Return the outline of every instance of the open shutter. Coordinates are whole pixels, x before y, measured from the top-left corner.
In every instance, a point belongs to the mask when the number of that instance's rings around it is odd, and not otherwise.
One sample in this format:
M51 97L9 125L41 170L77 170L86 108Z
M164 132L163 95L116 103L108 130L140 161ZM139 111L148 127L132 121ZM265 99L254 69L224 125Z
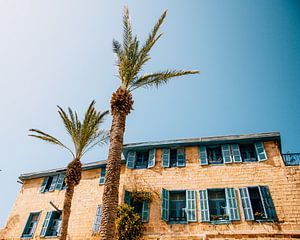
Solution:
M278 219L277 216L273 202L271 196L269 189L267 186L259 186L259 190L263 204L264 210L265 210L266 218L274 220L276 220Z
M162 220L168 221L169 219L169 191L163 188L162 191Z
M43 223L42 229L40 235L42 237L46 236L48 230L49 224L53 215L54 211L49 211L51 212L47 212L45 219Z
M143 201L142 212L142 222L148 222L149 220L149 215L150 205L150 201ZM150 200L150 192L147 192L147 194L149 197Z
M207 153L206 148L205 146L200 146L199 149L199 161L200 165L207 165L208 163Z
M199 197L200 215L201 219L199 220L202 222L208 222L210 221L209 206L208 198L208 194L207 190L200 190L199 193Z
M99 232L100 228L100 224L102 215L102 205L98 205L97 207L96 214L93 226L93 233L95 233Z
M232 159L231 155L230 146L229 144L225 144L221 146L222 150L222 154L224 163L232 163Z
M177 165L178 167L182 167L186 165L185 153L185 149L184 148L180 148L178 149L177 150Z
M227 213L229 216L229 220L240 220L239 212L238 210L238 206L235 189L233 188L225 188L226 201L227 209Z
M169 167L170 165L170 149L162 149L162 166L165 167Z
M250 200L248 189L246 186L245 188L241 188L239 189L240 193L240 196L242 204L244 215L244 217L246 221L250 220L254 220L254 217L252 207Z
M104 167L105 168L101 168L100 176L99 183L99 184L103 185L105 182L105 180L106 168Z
M196 212L196 191L194 190L187 190L186 193L186 205L187 221L190 222L195 222L197 221Z
M126 205L131 205L131 192L125 190L124 197L124 203L128 204Z
M240 163L238 162L242 162L241 154L240 152L239 145L237 144L231 144L231 148L232 152L233 162Z
M45 190L49 177L45 177L41 186L40 191L40 192L44 193L42 192L45 192Z
M264 144L261 142L256 142L255 145L256 152L258 159L258 161L263 161L267 160L267 156L264 148Z
M65 174L59 174L56 184L56 185L55 189L60 190L62 190L63 184L64 184Z
M136 156L136 152L134 151L129 151L127 157L127 168L132 169L135 167Z
M56 190L55 189L56 184L58 179L58 175L54 175L56 176L53 176L51 184L49 190L49 192Z
M148 164L148 168L151 168L155 166L155 159L156 149L152 149L150 150L149 151L149 155Z
M22 236L23 237L30 237L33 235L29 233L28 234L28 229L31 221L32 215L32 213L30 213L28 217L23 231Z

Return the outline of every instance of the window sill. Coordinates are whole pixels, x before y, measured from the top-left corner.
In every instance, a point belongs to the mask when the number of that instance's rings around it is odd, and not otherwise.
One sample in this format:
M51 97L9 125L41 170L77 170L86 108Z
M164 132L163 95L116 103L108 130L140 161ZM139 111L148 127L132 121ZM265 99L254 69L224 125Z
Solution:
M175 224L187 224L187 221L170 221L167 223L172 225Z
M31 236L21 236L21 239L32 239L33 238L32 234Z
M210 221L210 223L216 225L225 224L229 224L232 222L229 220L212 220L214 221Z
M255 219L254 221L259 223L262 222L277 222L277 220L269 219Z

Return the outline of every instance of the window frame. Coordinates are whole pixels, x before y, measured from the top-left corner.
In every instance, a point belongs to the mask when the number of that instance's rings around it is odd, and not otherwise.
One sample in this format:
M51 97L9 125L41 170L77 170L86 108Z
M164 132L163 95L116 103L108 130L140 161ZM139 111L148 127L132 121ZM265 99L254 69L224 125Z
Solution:
M29 239L33 238L36 231L37 226L41 215L41 211L36 211L34 212L30 212L28 217L25 223L25 224L21 237L21 239ZM37 220L34 222L36 223L34 229L31 234L26 234L24 233L28 228L29 221L32 222L30 219L32 219L32 216L35 214L39 215L37 216Z

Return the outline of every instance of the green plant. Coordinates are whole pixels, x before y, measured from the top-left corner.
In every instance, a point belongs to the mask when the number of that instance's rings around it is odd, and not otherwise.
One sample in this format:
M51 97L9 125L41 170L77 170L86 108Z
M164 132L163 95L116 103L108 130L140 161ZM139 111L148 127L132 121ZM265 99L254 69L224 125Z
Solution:
M119 206L117 210L116 228L117 230L116 235L116 239L119 240L137 240L141 239L143 235L144 227L139 214L135 213L134 208L124 203Z
M143 191L133 191L132 194L131 199L132 197L132 202L135 203L150 202L151 202L151 198L149 193L142 190Z

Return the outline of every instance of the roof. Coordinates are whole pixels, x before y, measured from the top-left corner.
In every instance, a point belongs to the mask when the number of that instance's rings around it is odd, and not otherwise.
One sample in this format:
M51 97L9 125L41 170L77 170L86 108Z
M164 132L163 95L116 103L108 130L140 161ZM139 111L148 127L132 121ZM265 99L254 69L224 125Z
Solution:
M190 138L170 140L155 141L141 142L125 144L123 146L123 153L126 157L128 150L141 149L149 149L157 147L163 148L166 147L183 147L190 146L218 144L225 143L237 143L255 141L266 141L273 140L278 141L280 150L281 148L280 132L270 132L269 133L247 134L238 135L218 136L212 137ZM24 180L43 177L65 172L67 167L62 167L64 168L59 168L42 171L28 173L19 175L19 180ZM87 170L100 168L106 166L106 160L101 160L103 161L99 161L83 164L82 169ZM126 163L125 159L123 159L121 163Z

